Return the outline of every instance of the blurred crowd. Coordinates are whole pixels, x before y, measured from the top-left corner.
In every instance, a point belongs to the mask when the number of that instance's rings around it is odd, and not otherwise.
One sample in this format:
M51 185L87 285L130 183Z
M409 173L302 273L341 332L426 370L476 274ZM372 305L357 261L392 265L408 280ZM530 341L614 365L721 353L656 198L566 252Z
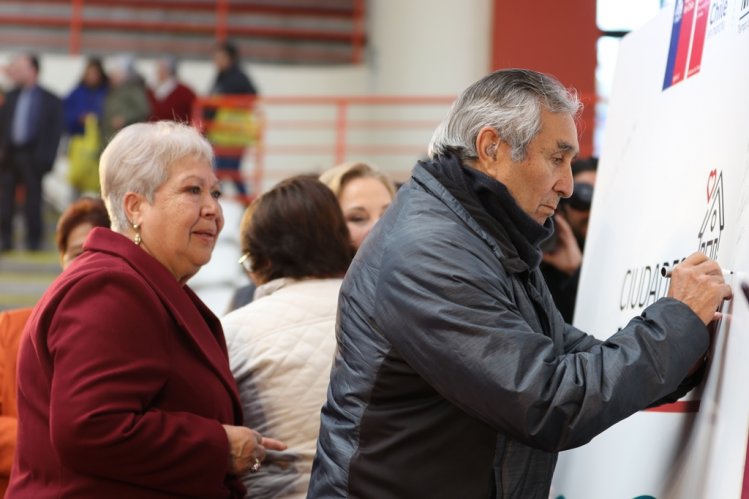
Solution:
M68 167L67 176L75 199L84 193L95 194L99 191L98 159L103 149L113 135L123 128L134 123L172 120L184 123L191 123L196 92L178 77L178 62L174 57L166 56L156 60L155 80L149 85L138 71L135 57L125 54L105 60L94 56L87 60L79 82L66 97L57 96L39 84L40 60L36 54L22 53L14 57L4 71L12 86L0 99L0 184L0 247L4 252L13 248L13 217L17 207L23 212L27 251L36 251L42 248L44 241L42 214L42 178L53 168L61 143L67 150ZM230 41L217 45L214 55L216 76L208 95L257 95L257 89L240 64L238 50ZM239 168L239 158L228 158L223 168ZM16 190L19 185L23 187L21 197Z

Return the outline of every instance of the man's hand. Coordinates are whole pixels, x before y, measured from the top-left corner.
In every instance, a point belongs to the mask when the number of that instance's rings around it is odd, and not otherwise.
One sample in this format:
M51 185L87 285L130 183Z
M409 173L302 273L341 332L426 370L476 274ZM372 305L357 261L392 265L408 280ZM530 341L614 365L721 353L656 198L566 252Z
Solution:
M697 252L691 255L673 269L671 276L671 281L668 296L683 302L693 310L707 326L712 320L723 300L731 298L732 294L731 288L724 280L721 267L714 261L707 258L704 254Z
M241 475L249 471L257 471L259 465L265 458L265 449L278 450L284 450L288 447L278 440L262 437L258 432L242 426L223 425L229 444L230 451L229 456L229 469L233 474Z
M543 253L543 261L555 267L560 271L572 276L580 268L582 261L582 253L569 224L562 216L556 215L554 218L556 232L558 237L556 247L550 252Z

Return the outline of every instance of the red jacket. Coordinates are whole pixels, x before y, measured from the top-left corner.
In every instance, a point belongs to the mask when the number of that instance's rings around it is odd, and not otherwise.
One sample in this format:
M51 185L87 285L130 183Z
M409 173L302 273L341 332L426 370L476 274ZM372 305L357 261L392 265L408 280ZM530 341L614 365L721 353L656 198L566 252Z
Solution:
M33 312L20 348L18 369L19 419L17 451L7 497L119 497L160 498L180 496L211 498L240 497L245 490L236 477L228 475L229 446L221 423L241 425L242 415L237 390L229 368L226 347L220 323L189 288L181 286L162 264L123 236L101 227L92 230L81 254L50 287Z
M175 87L170 94L161 100L157 99L153 90L149 89L147 93L151 109L150 121L171 120L187 123L191 122L192 112L192 107L196 99L196 95L190 88L179 82L177 82Z
M26 323L31 313L32 308L24 308L0 313L0 497L4 496L7 487L15 452L17 427L16 378L17 359L20 339Z

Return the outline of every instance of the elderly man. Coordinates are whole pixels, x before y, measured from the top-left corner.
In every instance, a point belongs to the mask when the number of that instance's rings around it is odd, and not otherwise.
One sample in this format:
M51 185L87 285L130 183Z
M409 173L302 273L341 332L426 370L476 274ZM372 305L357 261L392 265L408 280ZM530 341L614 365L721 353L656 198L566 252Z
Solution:
M12 249L13 219L16 186L21 183L25 188L25 216L27 249L34 251L41 250L43 242L42 200L42 177L53 168L63 128L63 112L61 100L38 84L39 64L37 56L30 54L20 54L15 57L8 68L8 74L16 87L6 97L5 103L0 110L0 236L2 240L0 248L4 251Z
M196 98L195 91L177 79L177 60L172 57L163 57L156 62L156 81L155 86L147 91L149 103L151 108L150 121L171 120L188 123L192 120L192 108Z
M579 101L550 76L523 70L497 71L472 85L461 95L431 141L429 161L421 162L358 253L344 281L339 302L338 350L322 421L309 497L428 498L547 498L558 451L582 445L613 424L656 402L682 395L694 382L689 375L699 368L709 344L707 328L719 304L731 294L716 263L697 253L674 269L670 296L656 302L604 343L566 324L553 304L538 267L542 255L537 245L552 232L551 218L561 199L572 195L571 161L579 151L575 119L580 109Z

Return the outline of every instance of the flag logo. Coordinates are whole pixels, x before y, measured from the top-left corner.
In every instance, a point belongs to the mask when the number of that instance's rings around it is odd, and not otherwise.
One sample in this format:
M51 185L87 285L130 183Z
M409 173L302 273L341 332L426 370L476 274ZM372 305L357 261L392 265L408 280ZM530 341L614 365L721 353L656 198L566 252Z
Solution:
M663 85L664 90L698 73L701 69L702 57L705 41L711 0L677 0L675 6L669 50Z

